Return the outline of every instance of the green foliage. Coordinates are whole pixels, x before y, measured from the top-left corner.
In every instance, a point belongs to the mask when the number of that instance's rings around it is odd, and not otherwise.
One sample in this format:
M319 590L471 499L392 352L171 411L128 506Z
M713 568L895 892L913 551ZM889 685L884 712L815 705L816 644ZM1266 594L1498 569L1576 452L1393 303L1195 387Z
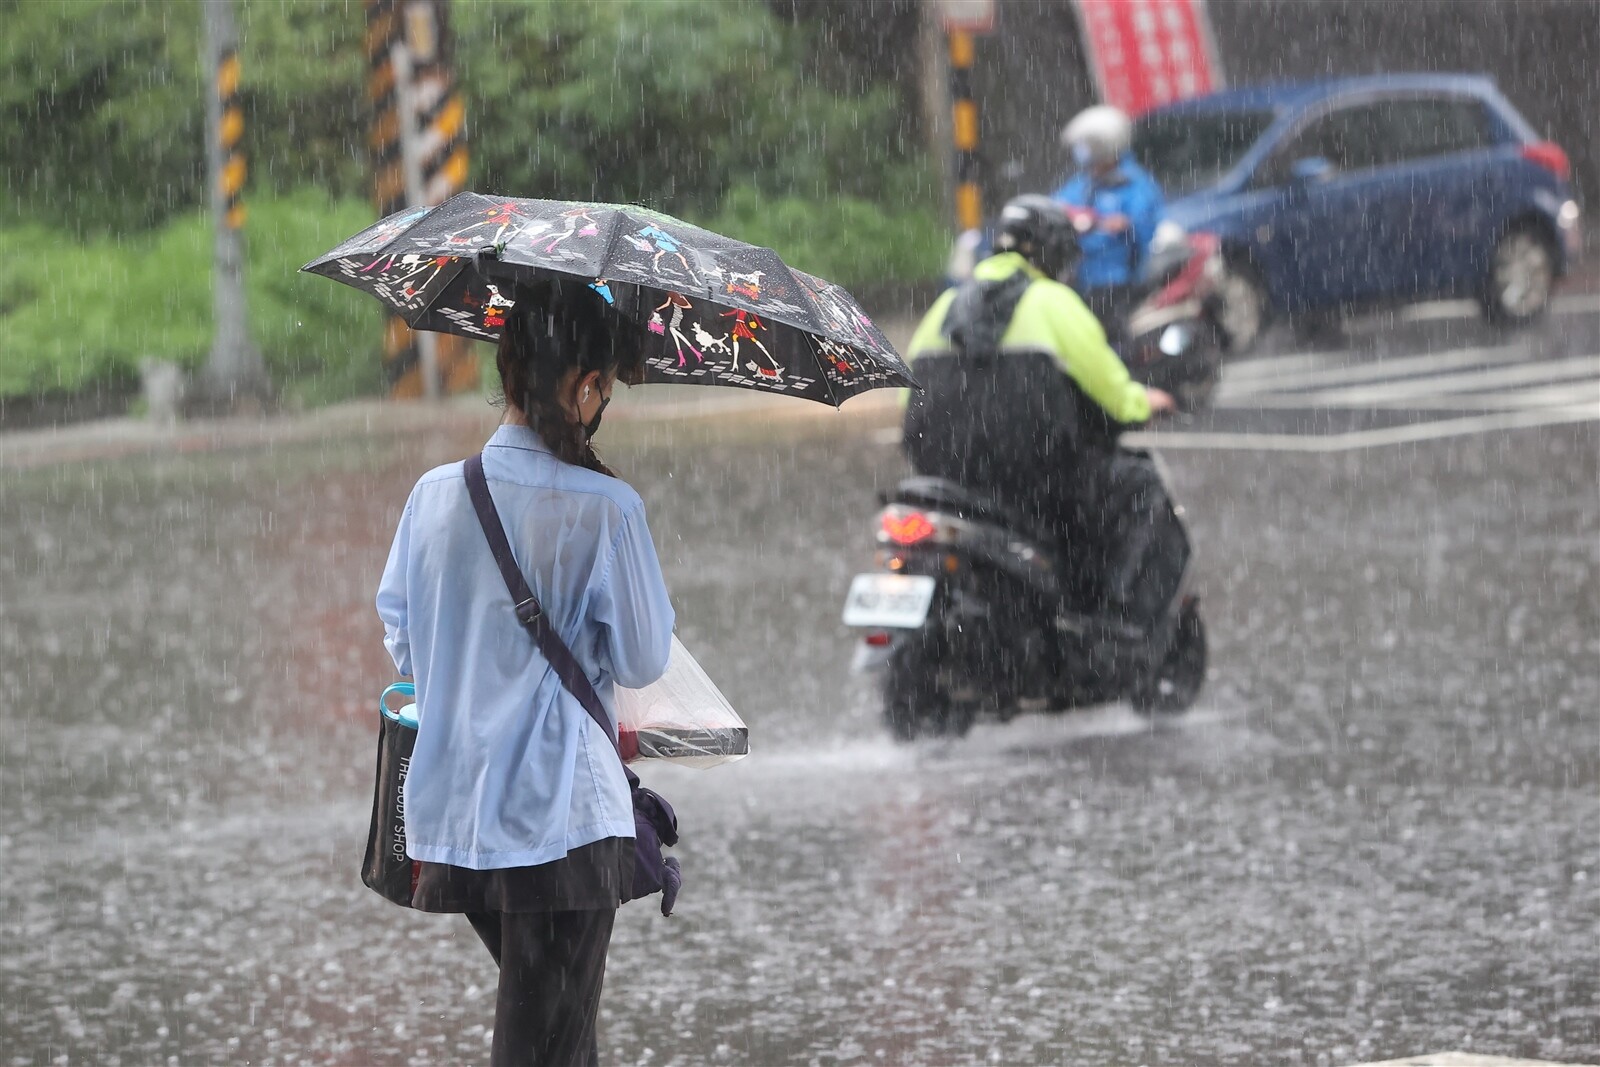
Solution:
M102 237L80 244L64 243L52 231L37 226L0 230L0 242L12 253L0 261L0 354L0 395L15 396L80 389L97 380L134 377L143 358L167 359L195 369L205 361L211 339L211 223L207 215L194 211L175 218L157 230L129 239ZM271 376L308 401L324 401L377 390L381 384L377 350L380 322L376 303L327 280L295 273L302 263L370 221L370 210L357 201L330 202L318 193L303 192L281 200L260 202L253 207L248 240L247 286L253 337L266 359Z
M201 5L155 0L0 0L0 68L9 72L0 83L0 143L13 147L0 157L0 223L44 219L80 236L148 228L203 203L206 185ZM245 146L252 171L248 194L261 196L314 182L337 196L361 196L366 185L363 17L361 6L344 0L297 0L237 5L241 69L240 101L246 120Z
M896 96L882 86L837 93L816 79L818 42L756 0L528 0L453 4L455 67L466 95L473 187L509 194L643 203L775 249L795 265L847 285L925 278L938 272L944 238L927 162L902 137ZM0 196L0 239L9 254L0 268L0 395L75 389L109 377L133 375L145 355L198 365L210 344L210 228L205 191L201 5L160 0L0 0ZM260 0L236 5L250 179L245 191L252 327L276 379L315 401L378 389L377 306L325 280L294 275L299 264L369 222L363 5L355 0Z
M832 93L808 73L809 34L776 18L760 0L549 0L537 3L453 4L456 68L467 97L474 186L506 193L641 202L686 216L714 213L734 185L820 200L841 194L886 202L899 196L884 178L915 155L901 137L898 104L890 89ZM0 0L0 67L11 73L0 85L0 143L27 147L0 157L0 221L45 220L81 234L145 228L204 202L204 83L200 5L136 0ZM250 178L246 199L315 184L336 197L365 197L367 112L362 6L349 0L297 0L237 5Z
M247 230L249 246L248 286L252 334L265 359L271 379L290 394L313 404L377 393L383 385L380 351L382 317L377 301L328 279L298 272L301 265L373 222L370 206L358 200L331 200L317 191L304 190L253 206Z
M43 217L76 233L111 227L142 227L194 202L203 175L204 153L198 6L105 0L0 0L0 69L9 72L0 82L0 143L8 146L0 161L1 218Z
M367 199L370 195L367 153L368 107L363 8L357 0L295 0L285 3L257 2L237 4L241 62L240 98L246 117L246 139L252 173L250 191L256 195L285 193L311 184L338 198Z
M851 288L871 287L886 282L924 279L936 275L947 251L948 233L938 209L913 190L908 190L907 203L893 209L857 197L839 196L822 203L797 196L772 196L746 184L731 190L718 214L705 223L708 227L775 250L789 265Z
M0 272L0 285L7 293L7 312L0 320L0 394L10 395L75 390L95 380L136 375L139 357L153 354L191 364L203 357L210 334L209 280L203 272L189 272L187 284L171 264L192 263L210 244L199 226L175 227L129 241L105 238L84 244L66 243L51 231L37 227L6 231L3 239L9 253Z
M740 183L777 194L823 199L840 194L877 199L894 192L883 185L884 172L908 158L893 94L884 88L847 96L829 93L804 71L805 32L780 22L758 0L612 0L606 3L568 2L469 5L458 8L459 68L468 91L476 186L514 194L646 203L690 218L717 210L726 191Z

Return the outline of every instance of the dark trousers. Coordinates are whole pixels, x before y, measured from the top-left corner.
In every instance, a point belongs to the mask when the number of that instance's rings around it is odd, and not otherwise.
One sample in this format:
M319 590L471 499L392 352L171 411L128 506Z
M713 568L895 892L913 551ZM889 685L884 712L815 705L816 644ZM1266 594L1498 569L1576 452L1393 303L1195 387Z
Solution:
M500 971L490 1063L494 1067L598 1065L596 1023L607 954L616 912L612 909L518 913L468 912L466 917L494 958Z

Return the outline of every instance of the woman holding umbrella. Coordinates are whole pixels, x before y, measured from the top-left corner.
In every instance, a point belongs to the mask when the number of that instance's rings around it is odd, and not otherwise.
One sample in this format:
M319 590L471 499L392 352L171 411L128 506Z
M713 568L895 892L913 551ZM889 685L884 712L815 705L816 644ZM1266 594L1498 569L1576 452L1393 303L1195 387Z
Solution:
M419 725L404 795L409 854L420 862L412 905L425 911L463 913L500 968L491 1063L592 1064L598 1060L596 1016L616 907L632 885L634 821L628 781L600 726L566 689L518 620L469 498L462 463L452 463L422 476L405 506L376 600L389 648L399 672L415 676ZM505 400L505 417L482 451L483 471L521 572L614 720L613 685L643 687L660 677L667 665L674 617L639 495L599 461L590 442L618 378L638 374L638 356L621 344L620 319L588 285L574 279L519 290L498 344L497 365Z

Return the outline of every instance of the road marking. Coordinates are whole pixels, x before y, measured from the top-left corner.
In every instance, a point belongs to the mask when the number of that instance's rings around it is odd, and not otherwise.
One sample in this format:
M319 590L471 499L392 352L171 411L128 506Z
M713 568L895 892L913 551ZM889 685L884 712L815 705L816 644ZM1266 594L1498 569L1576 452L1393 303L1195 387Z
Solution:
M1451 300L1447 301L1430 301L1409 305L1401 309L1398 317L1403 321L1433 321L1477 317L1481 314L1479 305L1475 301L1467 300Z
M1193 433L1156 431L1124 434L1122 440L1128 444L1162 450L1217 450L1328 453L1478 434L1495 431L1600 420L1600 405L1576 404L1537 410L1464 417L1381 429L1317 435L1274 433Z
M1267 378L1276 378L1295 370L1312 369L1325 366L1334 358L1345 354L1337 352L1314 352L1297 355L1271 356L1247 360L1229 361L1224 367L1222 373L1224 382L1244 382Z
M1441 300L1416 303L1402 306L1398 312L1398 319L1409 322L1422 322L1477 318L1481 317L1480 305L1474 300ZM1600 294L1575 293L1555 297L1550 304L1550 312L1557 315L1585 314L1600 312Z
M1600 312L1600 294L1574 294L1560 297L1553 302L1552 309L1557 314L1583 314Z
M1473 348L1443 351L1424 355L1373 360L1369 362L1270 377L1263 375L1236 384L1231 380L1226 367L1216 394L1218 400L1267 392L1280 392L1292 389L1386 379L1514 360L1526 355L1526 348L1522 344L1489 348Z
M1505 386L1533 383L1545 384L1600 375L1600 356L1588 355L1556 360L1544 360L1454 374L1410 378L1338 389L1258 394L1219 403L1218 407L1241 408L1270 408L1383 407L1406 406L1406 401L1452 393L1482 393Z
M1353 1067L1597 1067L1593 1064L1559 1063L1551 1061L1504 1057L1457 1051L1447 1051L1353 1065Z
M1410 410L1473 410L1500 411L1523 410L1542 407L1561 407L1572 406L1585 402L1600 404L1600 378L1585 381L1555 385L1537 385L1526 388L1484 393L1457 393L1445 396L1416 398L1405 402L1403 406Z

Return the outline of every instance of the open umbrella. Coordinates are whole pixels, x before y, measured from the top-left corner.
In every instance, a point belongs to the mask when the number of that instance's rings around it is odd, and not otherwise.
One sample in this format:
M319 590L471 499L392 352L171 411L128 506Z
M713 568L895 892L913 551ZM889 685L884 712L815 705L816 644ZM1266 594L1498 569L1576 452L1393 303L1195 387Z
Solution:
M735 386L838 404L853 394L876 387L917 387L905 363L851 295L838 286L786 265L772 250L733 240L649 209L624 205L500 197L464 192L435 207L406 209L382 220L301 268L368 291L416 328L496 341L516 298L516 282L552 272L585 278L615 309L646 332L645 381Z

